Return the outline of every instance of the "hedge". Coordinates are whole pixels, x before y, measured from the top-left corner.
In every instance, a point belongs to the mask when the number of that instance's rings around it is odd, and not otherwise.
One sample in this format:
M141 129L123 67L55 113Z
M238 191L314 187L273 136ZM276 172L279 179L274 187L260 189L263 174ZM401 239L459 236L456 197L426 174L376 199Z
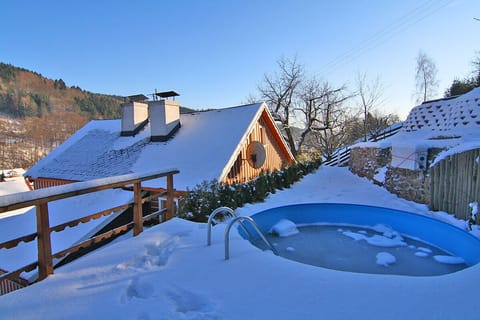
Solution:
M221 184L217 180L205 181L197 185L191 190L187 190L187 195L181 198L179 202L179 217L198 222L206 222L211 212L217 208L223 206L229 207L233 210L247 203L263 202L268 195L289 187L306 175L314 171L322 164L319 158L314 160L302 163L298 162L273 172L263 172L255 179L245 183L229 185Z

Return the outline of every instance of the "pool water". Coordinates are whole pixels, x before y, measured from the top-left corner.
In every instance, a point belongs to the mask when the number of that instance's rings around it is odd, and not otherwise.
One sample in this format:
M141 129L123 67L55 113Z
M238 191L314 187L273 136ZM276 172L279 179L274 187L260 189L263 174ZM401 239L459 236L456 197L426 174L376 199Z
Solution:
M428 217L404 211L387 208L343 203L307 203L275 207L257 213L251 216L262 232L267 236L281 256L300 262L338 270L355 272L423 276L430 275L440 275L458 271L476 264L480 262L480 240L464 230L450 224ZM255 233L252 227L247 226L248 235L239 227L239 234L264 250L266 246L251 238ZM278 227L289 232L280 233L283 237L269 233ZM292 225L295 232L287 229Z
M329 225L314 225L298 227L299 233L285 237L280 237L269 233L267 237L277 250L280 256L299 262L316 266L343 271L367 273L407 275L415 276L438 275L446 274L458 271L468 267L463 261L436 247L400 234L386 227L373 229L364 227Z

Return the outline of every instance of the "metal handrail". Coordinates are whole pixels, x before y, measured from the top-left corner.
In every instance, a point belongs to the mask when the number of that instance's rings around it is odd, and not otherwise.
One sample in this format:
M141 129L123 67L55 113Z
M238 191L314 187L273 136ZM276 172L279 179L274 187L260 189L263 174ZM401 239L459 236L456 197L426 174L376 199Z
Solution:
M235 217L239 217L238 216L231 208L227 207L220 207L216 209L209 215L207 229L207 246L210 246L211 244L211 233L212 223L214 218L217 214L222 212L226 212L230 214Z
M231 215L235 218L239 216L238 215L235 211L228 207L220 207L216 209L209 215L207 227L207 246L211 246L211 230L213 221L215 216L220 213L225 212L229 213ZM246 227L240 221L240 225L246 234L250 237L252 236Z
M229 260L229 235L231 227L238 221L242 227L241 221L244 220L250 222L252 226L258 234L260 237L274 254L278 256L278 252L264 235L255 222L251 217L245 216L238 216L233 219L232 219L228 225L226 230L225 231L225 260Z

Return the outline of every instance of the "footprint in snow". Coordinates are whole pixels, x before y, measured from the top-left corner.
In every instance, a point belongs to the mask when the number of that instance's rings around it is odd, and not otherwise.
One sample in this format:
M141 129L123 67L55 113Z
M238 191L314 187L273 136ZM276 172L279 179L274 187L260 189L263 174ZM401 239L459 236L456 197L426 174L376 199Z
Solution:
M116 266L116 269L124 270L125 269L134 269L136 270L141 269L148 270L166 265L171 255L177 247L179 241L179 237L175 237L159 243L149 244L145 245L145 249L143 253L126 262L121 263Z
M137 278L130 281L126 289L122 295L121 294L120 302L123 304L129 301L134 298L144 299L148 299L154 296L154 288L151 284Z
M182 288L176 287L166 293L167 297L171 300L175 308L175 312L179 314L179 318L196 319L200 320L201 319L207 320L208 319L220 319L220 318L215 311L214 304L205 296L186 290Z

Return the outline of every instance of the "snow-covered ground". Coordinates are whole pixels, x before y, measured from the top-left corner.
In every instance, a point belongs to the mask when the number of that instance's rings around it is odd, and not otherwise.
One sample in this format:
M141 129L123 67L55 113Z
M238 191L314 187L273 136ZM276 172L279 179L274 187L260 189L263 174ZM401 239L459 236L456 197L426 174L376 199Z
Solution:
M224 224L213 227L213 245L206 247L206 225L175 218L168 222L148 229L138 237L127 236L68 265L55 270L55 274L35 285L0 297L0 319L251 319L480 319L478 303L480 264L452 274L432 277L419 277L363 274L337 271L301 264L275 256L270 252L262 252L243 239L235 231L231 233L230 260L224 261ZM467 223L456 220L447 214L430 212L426 206L400 199L365 179L353 175L345 168L323 167L289 189L272 194L264 203L245 206L237 211L245 216L272 207L294 203L319 202L340 202L383 206L432 216L464 228Z
M0 196L16 193L28 191L30 190L25 181L23 174L25 171L22 169L14 169L12 170L1 170L5 176L5 181L0 182ZM30 210L33 207L28 207L20 209L11 211L7 213L0 214L0 219L4 218L8 216L12 216L22 214Z

